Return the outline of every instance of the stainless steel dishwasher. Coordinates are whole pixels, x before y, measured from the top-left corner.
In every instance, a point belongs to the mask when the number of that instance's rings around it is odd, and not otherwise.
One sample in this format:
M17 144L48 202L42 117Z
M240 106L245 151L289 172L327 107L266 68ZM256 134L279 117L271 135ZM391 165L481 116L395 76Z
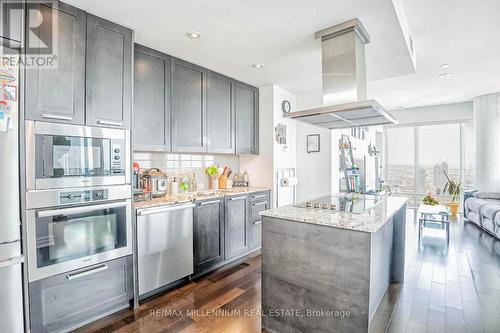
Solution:
M138 268L139 296L147 296L175 281L193 274L193 210L194 204L190 203L156 208L140 209L137 212L138 256Z

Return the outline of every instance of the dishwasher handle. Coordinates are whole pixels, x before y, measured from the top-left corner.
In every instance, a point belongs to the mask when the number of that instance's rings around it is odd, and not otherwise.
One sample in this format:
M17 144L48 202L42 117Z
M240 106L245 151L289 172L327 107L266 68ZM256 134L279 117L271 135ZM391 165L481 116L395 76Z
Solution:
M191 204L180 205L170 206L159 208L148 209L140 210L136 211L138 216L143 216L156 214L173 211L196 207L194 203L189 203Z

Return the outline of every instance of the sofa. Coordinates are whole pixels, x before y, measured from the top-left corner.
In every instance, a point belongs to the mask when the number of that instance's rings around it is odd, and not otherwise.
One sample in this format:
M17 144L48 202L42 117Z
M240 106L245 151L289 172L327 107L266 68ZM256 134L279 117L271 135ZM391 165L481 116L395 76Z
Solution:
M471 197L466 198L464 206L466 222L472 222L493 235L500 239L500 193L494 192L473 192Z

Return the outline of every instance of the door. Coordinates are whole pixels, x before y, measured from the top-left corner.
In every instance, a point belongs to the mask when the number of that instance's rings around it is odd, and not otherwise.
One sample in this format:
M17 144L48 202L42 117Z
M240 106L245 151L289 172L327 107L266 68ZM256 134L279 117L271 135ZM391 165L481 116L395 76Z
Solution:
M26 71L26 87L25 91L26 105L26 119L77 124L84 125L85 97L85 60L86 12L58 1L57 9L46 3L28 3L28 8L37 9L34 11L28 10L28 21L33 18L29 15L35 15L40 12L45 22L53 22L57 16L57 41L53 41L57 47L55 67L29 67ZM42 23L38 28L30 28L34 35L39 35L41 40L50 40L52 36L52 29ZM28 40L31 46L36 41Z
M249 238L248 235L248 228L247 199L247 195L241 196L226 197L225 214L225 259L228 260L243 254L247 252L249 248L248 243Z
M195 273L200 273L207 272L210 268L224 260L224 218L223 201L220 199L214 200L204 201L197 203L194 212L194 267Z
M3 244L0 243L0 310L0 332L24 332L23 326L23 283L21 267L24 259L21 255L21 248L20 241ZM2 223L6 222L2 219Z
M133 128L134 150L150 150L170 151L170 69L171 64L170 57L166 55L137 44L135 44L134 69L134 95Z
M208 71L207 76L207 115L206 119L207 141L207 148L209 153L235 153L235 119L234 115L233 80L214 72Z
M259 131L258 110L258 89L254 87L238 82L235 83L235 105L236 127L236 154L258 154L258 137Z
M206 100L205 91L206 71L204 68L176 59L172 59L172 96L172 150L175 152L206 152L205 127L205 108Z
M86 125L108 127L130 129L131 118L132 82L133 35L132 30L92 15L87 14L87 48L86 54L87 58L86 71Z

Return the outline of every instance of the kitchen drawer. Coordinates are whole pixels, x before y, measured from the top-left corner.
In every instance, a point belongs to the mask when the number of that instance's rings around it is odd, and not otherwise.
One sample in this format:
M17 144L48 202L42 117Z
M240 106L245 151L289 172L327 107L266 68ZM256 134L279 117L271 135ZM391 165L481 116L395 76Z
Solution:
M261 199L256 201L250 202L250 221L260 221L261 219L259 213L270 208L270 204L268 199L267 198L263 200Z
M262 241L262 222L260 219L249 223L251 224L250 225L250 250L252 251L257 249L261 247Z
M269 191L264 191L260 192L257 192L249 194L249 198L250 202L259 201L269 201Z
M68 273L61 274L30 283L31 333L46 332L55 332L68 331L103 316L128 306L130 300L133 296L132 255L95 265Z

